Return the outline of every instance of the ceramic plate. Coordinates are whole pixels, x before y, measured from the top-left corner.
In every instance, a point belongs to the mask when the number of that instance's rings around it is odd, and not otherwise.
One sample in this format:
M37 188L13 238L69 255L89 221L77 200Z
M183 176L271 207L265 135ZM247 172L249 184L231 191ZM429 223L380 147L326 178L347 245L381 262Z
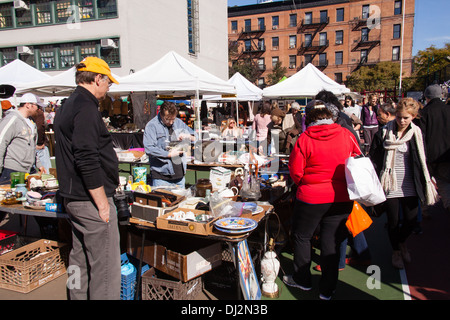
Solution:
M264 210L261 206L257 206L256 210L252 212L252 215L255 215L260 213L264 211Z
M256 221L252 220L252 219L236 217L229 217L227 218L219 219L219 220L215 222L215 226L222 229L231 230L239 230L248 229L253 227L257 225Z
M256 224L253 226L248 228L236 230L228 229L221 228L216 225L215 226L216 229L222 232L230 234L239 234L248 232L254 230L257 226L257 224Z

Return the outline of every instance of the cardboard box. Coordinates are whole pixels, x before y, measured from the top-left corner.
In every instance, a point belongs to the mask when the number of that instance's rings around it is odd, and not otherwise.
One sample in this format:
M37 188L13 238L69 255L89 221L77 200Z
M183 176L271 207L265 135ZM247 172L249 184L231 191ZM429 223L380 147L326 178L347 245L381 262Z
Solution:
M178 208L178 204L177 206L164 208L150 206L148 205L144 205L137 203L133 203L130 210L131 214L131 216L137 218L148 221L152 222L156 222L157 217L164 215Z
M160 216L156 218L156 228L161 229L175 231L193 234L202 235L208 235L212 233L214 226L214 221L217 219L214 219L208 222L184 221L169 219L169 217L173 217L176 212L193 212L197 218L197 216L203 214L212 215L212 213L208 211L198 210L183 208L178 208L170 212Z
M165 238L159 236L157 239L146 237L144 244L143 257L143 261L153 267L171 276L184 282L189 281L209 271L218 266L222 263L222 247L220 242L200 239L190 237L182 239L177 235ZM142 237L138 234L130 232L129 253L136 257L140 258L142 242Z
M131 207L131 216L137 218L151 222L155 222L157 217L168 213L178 208L178 206L185 198L184 196L180 196L170 192L161 190L160 192L166 194L174 199L170 204L170 206L164 206L161 195L149 193L148 194L136 192L134 192L134 201Z

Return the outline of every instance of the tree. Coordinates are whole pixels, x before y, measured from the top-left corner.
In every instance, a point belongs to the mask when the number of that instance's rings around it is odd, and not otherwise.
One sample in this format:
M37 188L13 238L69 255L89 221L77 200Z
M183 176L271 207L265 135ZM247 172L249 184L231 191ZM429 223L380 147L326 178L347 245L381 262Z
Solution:
M346 85L351 91L360 92L365 91L363 90L370 91L383 90L386 88L390 88L394 89L398 82L400 71L400 64L395 62L386 61L384 62L380 62L375 65L369 66L363 66L353 73L347 78Z
M434 82L441 83L449 80L450 64L450 43L446 43L444 48L437 48L433 45L426 49L419 51L415 58L414 68L414 72L412 76L414 80L411 87L418 91L423 91L425 87Z
M285 75L287 71L287 69L286 67L282 67L282 63L279 61L278 61L270 74L267 75L268 81L267 80L268 85L273 85L279 82Z

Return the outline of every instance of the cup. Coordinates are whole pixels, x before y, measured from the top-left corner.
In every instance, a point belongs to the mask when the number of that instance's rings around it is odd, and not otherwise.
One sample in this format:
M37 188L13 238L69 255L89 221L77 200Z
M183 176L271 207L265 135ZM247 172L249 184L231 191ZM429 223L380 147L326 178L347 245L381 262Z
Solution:
M20 172L13 172L10 174L11 184L11 188L15 188L16 185L21 183L20 180L21 176Z

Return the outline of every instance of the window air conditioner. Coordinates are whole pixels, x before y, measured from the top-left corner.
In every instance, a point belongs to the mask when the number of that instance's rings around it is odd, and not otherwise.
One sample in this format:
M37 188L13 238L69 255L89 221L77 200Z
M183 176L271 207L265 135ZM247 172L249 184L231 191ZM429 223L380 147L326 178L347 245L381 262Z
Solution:
M296 47L296 45L291 45L290 44L289 49L295 49Z
M20 54L27 54L31 55L33 54L33 50L30 47L26 46L18 46L17 49L17 53Z
M337 44L341 44L344 42L341 40L336 40L335 44L336 43Z
M273 27L272 25L272 30L275 30L279 28L277 27L279 26L275 25Z
M114 49L118 47L117 46L114 40L110 39L101 39L101 47L104 48Z
M29 10L29 8L27 4L22 0L15 0L14 3L14 9L22 9Z

